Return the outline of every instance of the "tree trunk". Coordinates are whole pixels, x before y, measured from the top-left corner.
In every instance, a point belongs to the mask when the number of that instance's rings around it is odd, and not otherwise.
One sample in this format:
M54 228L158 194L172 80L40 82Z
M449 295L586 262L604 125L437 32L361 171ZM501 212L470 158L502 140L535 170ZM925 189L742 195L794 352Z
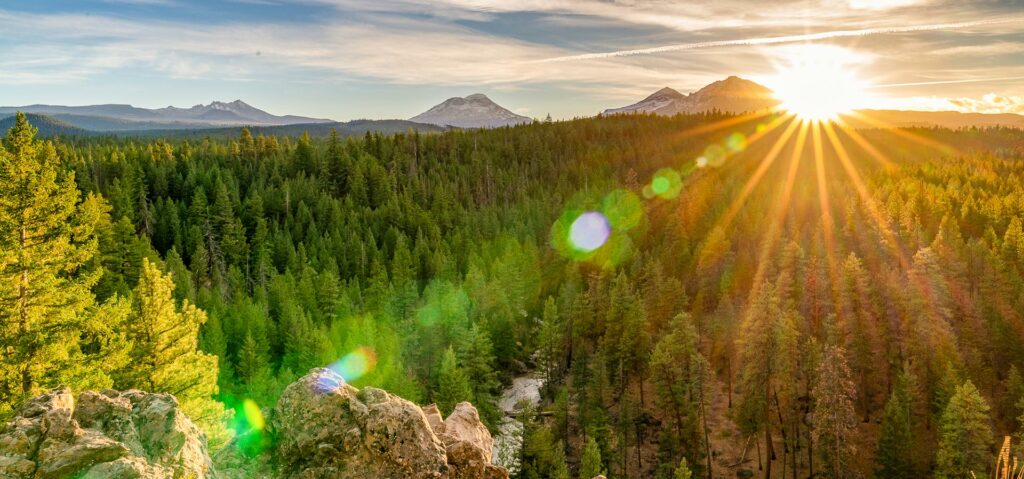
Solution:
M771 470L774 451L772 446L771 429L770 420L771 422L769 401L770 393L770 383L766 384L764 407L763 415L764 421L765 438L766 444L765 479L771 479Z
M25 225L22 223L19 234L19 242L20 252L19 265L21 268L21 276L19 284L19 295L18 299L19 321L18 328L20 336L27 337L28 323L28 316L27 312L28 304L28 270L25 264L25 251L27 244L27 233ZM25 362L22 366L22 383L21 387L23 395L27 395L31 392L33 380L30 367L34 354L34 347L30 342L28 352L26 355Z
M702 381L699 391L699 401L704 433L706 458L707 464L707 475L708 479L712 479L712 463L710 447L709 434L707 422L707 417L705 411L703 388L703 383Z

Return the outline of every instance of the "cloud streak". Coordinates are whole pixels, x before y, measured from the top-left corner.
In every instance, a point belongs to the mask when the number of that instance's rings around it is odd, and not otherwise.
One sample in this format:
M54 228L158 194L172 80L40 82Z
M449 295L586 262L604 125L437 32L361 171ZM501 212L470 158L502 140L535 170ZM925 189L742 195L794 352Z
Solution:
M751 46L803 42L809 42L839 38L858 37L873 35L962 29L990 25L1014 23L1024 23L1024 17L1010 17L951 23L942 23L896 27L881 27L850 30L837 30L805 34L699 42L668 45L648 48L571 55L554 57L538 60L537 63L547 63L579 61L654 54L699 49L732 46Z

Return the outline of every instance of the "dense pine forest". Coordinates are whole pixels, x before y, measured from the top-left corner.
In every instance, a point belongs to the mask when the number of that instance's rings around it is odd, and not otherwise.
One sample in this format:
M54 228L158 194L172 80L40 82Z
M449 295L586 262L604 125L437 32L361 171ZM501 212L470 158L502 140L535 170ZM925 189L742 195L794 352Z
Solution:
M234 140L139 140L108 138L39 138L22 115L7 133L0 158L0 419L7 419L25 398L61 384L80 390L114 387L174 393L217 450L239 435L253 451L274 440L253 412L273 404L286 386L313 367L330 365L354 385L374 385L420 404L435 403L444 412L469 399L493 431L503 418L495 398L513 376L533 371L545 378L541 406L522 409L523 441L518 478L580 478L801 477L958 478L990 476L1003 436L1024 437L1024 132L1012 129L849 129L840 124L802 122L786 115L739 116L711 113L670 117L626 115L482 130L324 138L255 136L242 129Z

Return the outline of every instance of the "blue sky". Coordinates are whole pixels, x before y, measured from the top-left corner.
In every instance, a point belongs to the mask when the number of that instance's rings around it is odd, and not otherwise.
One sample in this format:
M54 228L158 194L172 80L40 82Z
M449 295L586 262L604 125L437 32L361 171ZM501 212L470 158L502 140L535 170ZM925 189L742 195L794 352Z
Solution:
M783 0L774 2L733 0L679 2L652 0L7 0L0 4L4 46L0 50L0 105L128 103L144 107L183 106L237 98L277 114L295 114L344 120L359 118L408 118L449 97L479 92L526 116L569 118L631 103L666 85L686 93L730 74L770 83L781 66L802 58L809 42L844 62L844 67L874 86L871 106L1024 113L1024 5L1021 0ZM813 40L792 36L819 33Z

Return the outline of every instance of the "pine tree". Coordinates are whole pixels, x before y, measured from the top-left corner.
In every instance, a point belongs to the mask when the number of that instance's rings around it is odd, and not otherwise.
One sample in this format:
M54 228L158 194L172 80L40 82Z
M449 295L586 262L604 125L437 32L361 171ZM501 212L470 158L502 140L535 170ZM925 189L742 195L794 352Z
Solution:
M456 356L453 348L449 347L443 355L438 374L438 389L434 399L442 413L450 414L459 402L471 401L473 397L468 378L465 372L458 366Z
M593 437L589 437L582 454L581 463L578 475L579 479L591 479L599 475L605 474L602 460L600 447L597 442Z
M562 350L561 346L563 329L562 324L559 319L558 311L554 298L549 296L545 302L544 307L542 321L539 333L539 344L542 361L545 384L551 384L555 379L555 371L561 366L562 358Z
M697 462L705 448L699 426L700 414L700 406L699 402L706 374L705 369L706 361L697 349L697 337L692 320L687 314L679 314L670 324L671 332L663 335L654 348L650 361L651 380L655 384L656 403L661 409L668 412L670 417L671 429L663 432L663 437L671 435L675 437L666 438L670 443L678 445L692 461ZM677 457L678 451L673 451L672 457Z
M773 451L771 430L773 423L772 407L774 395L785 393L791 384L788 380L795 369L795 360L797 356L796 331L792 314L782 311L779 299L771 285L764 285L758 294L744 323L741 335L743 345L741 353L741 383L744 394L736 412L740 428L746 434L763 432L766 445L766 477L770 477Z
M856 450L852 440L853 432L857 421L853 403L856 396L856 390L845 357L845 353L840 347L830 346L825 349L817 374L817 383L812 393L816 401L813 437L815 448L821 460L821 469L827 477L839 479L853 476L854 472L851 468L851 463Z
M488 332L475 323L470 328L467 335L463 341L459 353L463 371L470 380L470 387L473 396L471 401L479 410L481 417L488 426L496 427L501 417L501 411L496 407L494 394L499 385L494 365L495 360L491 341Z
M678 466L675 470L673 474L673 479L693 479L693 474L689 467L685 458L682 458Z
M145 259L135 295L128 335L133 342L130 365L122 370L118 381L121 388L136 388L154 392L167 392L176 395L187 415L202 426L214 448L221 446L228 437L223 406L212 398L218 393L217 377L218 373L217 357L198 351L199 330L207 318L205 313L185 300L179 309L172 296L174 284L170 274L164 275L156 265Z
M553 479L570 479L570 474L567 463L566 457L562 443L559 440L554 448L552 460L552 468L550 478Z
M898 479L913 479L917 476L915 471L912 454L913 448L907 446L913 443L913 418L912 411L914 398L910 389L912 382L909 371L905 371L898 378L888 401L886 402L881 420L881 431L877 446L875 457L875 477Z
M943 414L939 434L939 446L936 455L936 466L935 477L939 479L967 479L973 476L984 477L991 459L989 450L993 437L988 414L990 408L972 382L968 381L961 386L957 387Z
M0 352L0 416L21 399L62 383L74 388L110 386L110 380L106 373L119 366L110 354L126 346L116 338L117 316L96 318L95 299L90 289L98 280L100 271L88 267L97 250L94 227L106 213L96 198L81 204L73 173L61 171L54 145L35 140L36 130L20 112L0 149ZM88 374L91 378L75 377L71 372ZM84 342L92 343L91 351L83 350Z
M247 333L237 354L238 359L235 368L238 378L246 384L250 384L267 366L265 357L265 353L253 336L251 332Z

